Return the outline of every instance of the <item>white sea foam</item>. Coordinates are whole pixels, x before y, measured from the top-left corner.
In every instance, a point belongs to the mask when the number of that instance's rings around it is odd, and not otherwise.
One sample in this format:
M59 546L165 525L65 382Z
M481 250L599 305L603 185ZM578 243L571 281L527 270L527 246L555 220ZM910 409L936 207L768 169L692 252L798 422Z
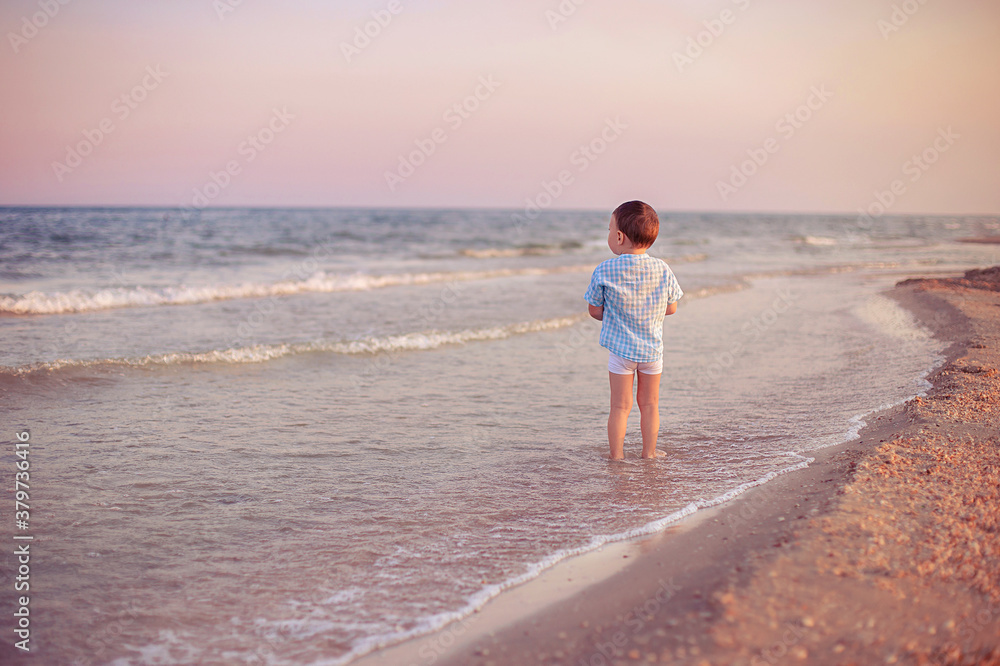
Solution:
M487 603L509 589L531 581L563 560L590 552L609 544L658 533L670 525L700 510L724 504L753 488L764 484L778 477L803 468L814 462L814 458L791 453L789 455L800 458L801 462L768 473L756 480L744 483L715 498L693 502L681 509L641 526L614 534L593 536L588 543L577 547L559 550L528 566L526 572L496 584L486 586L468 598L465 606L455 611L438 613L425 618L415 627L410 630L369 636L355 642L348 653L335 659L323 659L313 662L313 666L342 666L374 651L440 630L454 622L460 621L483 608Z
M583 246L576 243L562 245L543 245L509 248L468 248L460 251L461 255L474 258L500 258L530 256L546 256L562 254L569 250L576 250Z
M742 281L689 290L684 295L684 299L688 300L706 298L716 295L738 292L750 288L751 284L746 281Z
M91 290L85 289L51 292L34 291L19 295L0 295L0 314L59 314L123 308L185 305L237 299L285 296L308 293L325 293L363 291L399 286L420 285L444 282L486 280L506 277L592 271L597 264L588 264L539 268L535 267L498 269L479 271L450 271L382 274L317 272L305 279L260 283L253 282L227 285L183 285L163 287L133 286ZM464 254L480 258L519 256L537 253L530 249L469 251ZM670 263L687 263L705 261L708 255L695 254L671 258Z
M0 313L15 314L57 314L121 308L172 305L187 305L215 301L315 293L362 291L398 286L419 285L444 282L481 280L524 275L548 275L558 273L592 271L595 264L539 268L500 269L484 271L466 271L415 273L367 274L362 273L336 274L320 271L303 280L287 280L270 283L246 283L235 285L178 286L156 288L140 286L89 290L79 289L53 293L31 292L21 295L0 296Z
M805 236L794 239L798 242L805 245L823 247L834 246L838 244L837 239L831 237L821 236Z
M918 325L913 315L893 300L881 295L873 295L863 303L852 310L854 314L883 333L897 339L914 341L915 340L924 341L931 337L927 330Z
M869 425L868 421L872 416L901 406L917 397L925 397L933 385L927 378L946 361L944 356L938 355L927 369L915 382L919 390L912 394L892 402L882 404L866 412L853 416L849 421L849 428L842 436L834 441L813 446L804 449L799 453L806 453L853 440L858 438L862 430Z
M46 370L104 365L139 367L213 363L236 364L259 363L294 355L318 352L345 354L373 354L383 352L403 352L435 349L447 345L454 345L477 341L498 340L517 335L558 329L573 325L585 318L585 313L572 316L522 322L502 326L456 331L429 331L343 341L323 340L301 343L258 345L201 352L181 352L149 355L140 357L95 359L63 359L24 366L0 368L0 372L19 375Z

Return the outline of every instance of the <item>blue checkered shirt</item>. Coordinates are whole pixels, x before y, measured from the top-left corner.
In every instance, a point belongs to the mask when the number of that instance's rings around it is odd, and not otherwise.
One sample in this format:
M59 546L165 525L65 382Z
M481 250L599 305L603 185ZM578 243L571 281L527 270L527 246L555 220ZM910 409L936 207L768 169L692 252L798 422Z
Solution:
M595 269L584 299L592 305L604 307L600 340L600 345L624 359L637 362L657 361L662 358L663 348L662 340L663 322L667 305L680 299L684 295L670 267L663 260L644 254L622 254L603 262Z

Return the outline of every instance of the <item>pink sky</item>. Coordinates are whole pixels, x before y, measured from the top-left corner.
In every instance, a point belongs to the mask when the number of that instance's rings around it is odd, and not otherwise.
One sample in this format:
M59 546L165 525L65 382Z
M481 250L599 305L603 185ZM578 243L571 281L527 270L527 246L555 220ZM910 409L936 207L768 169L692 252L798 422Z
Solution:
M1000 214L1000 3L993 1L754 0L494 1L487 2L203 0L154 3L119 0L11 0L0 5L2 118L0 125L0 205L192 205L197 190L213 205L519 207L551 190L553 208L609 208L627 198L644 198L667 210L721 210L853 212L882 199L890 213ZM375 13L387 24L348 58L343 49ZM699 37L703 46L679 57ZM86 156L67 156L73 146ZM220 17L218 6L235 5Z

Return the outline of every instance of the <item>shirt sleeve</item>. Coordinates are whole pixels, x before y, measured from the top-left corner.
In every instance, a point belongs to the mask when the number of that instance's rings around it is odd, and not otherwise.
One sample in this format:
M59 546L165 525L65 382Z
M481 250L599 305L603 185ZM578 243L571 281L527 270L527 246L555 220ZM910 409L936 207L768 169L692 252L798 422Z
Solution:
M668 303L677 303L684 294L671 269L667 266L665 269L665 276L667 283L667 287L666 291Z
M594 272L587 290L584 296L585 300L591 305L598 307L604 306L604 288L600 280L600 268L596 268Z

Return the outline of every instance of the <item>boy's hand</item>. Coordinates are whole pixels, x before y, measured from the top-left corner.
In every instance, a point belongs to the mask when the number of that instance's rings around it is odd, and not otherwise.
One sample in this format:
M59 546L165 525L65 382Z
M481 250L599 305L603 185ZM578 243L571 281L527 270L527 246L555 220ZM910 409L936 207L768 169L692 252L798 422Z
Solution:
M603 317L604 306L595 306L591 304L588 304L588 311L591 317L599 321L601 321Z

